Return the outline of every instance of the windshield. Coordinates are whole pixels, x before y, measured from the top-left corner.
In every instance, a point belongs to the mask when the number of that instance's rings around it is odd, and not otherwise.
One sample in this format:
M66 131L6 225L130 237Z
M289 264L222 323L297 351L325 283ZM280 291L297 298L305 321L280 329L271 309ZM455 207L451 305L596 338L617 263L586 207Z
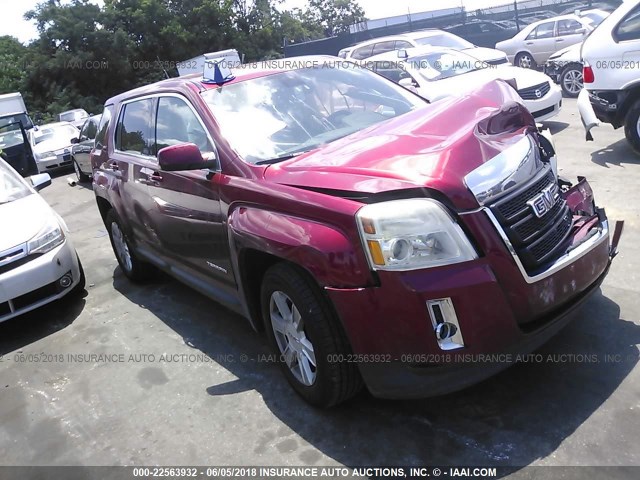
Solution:
M418 70L421 75L430 81L436 81L464 74L484 68L485 64L481 61L463 53L451 50L452 51L434 52L410 58L408 61L410 68Z
M36 145L48 140L57 139L60 145L71 145L71 139L77 137L79 132L76 128L71 125L58 125L60 126L40 127L35 135L33 144Z
M59 117L60 121L64 121L71 122L78 120L80 120L87 117L88 115L86 112L82 111L68 111L70 112L65 112L59 115Z
M22 124L23 128L28 129L32 128L33 125L29 117L25 114L14 114L16 115L11 115L0 118L0 131L15 130L20 130L18 123Z
M347 62L339 63L329 62L315 67L283 72L244 81L210 90L202 94L218 123L225 138L244 160L251 163L273 163L313 149L396 116L401 115L425 104L423 100L389 81L363 68Z
M599 25L608 15L607 13L603 13L592 12L588 13L585 13L583 16L590 20L592 27L595 27Z
M8 203L19 199L29 195L33 192L25 185L22 179L13 168L0 159L0 204Z
M24 144L24 138L22 132L20 128L20 123L15 123L0 127L0 150L15 146L17 145Z
M415 41L418 45L427 45L451 48L456 49L463 49L474 48L473 44L453 34L444 32L433 35L420 38L416 38Z

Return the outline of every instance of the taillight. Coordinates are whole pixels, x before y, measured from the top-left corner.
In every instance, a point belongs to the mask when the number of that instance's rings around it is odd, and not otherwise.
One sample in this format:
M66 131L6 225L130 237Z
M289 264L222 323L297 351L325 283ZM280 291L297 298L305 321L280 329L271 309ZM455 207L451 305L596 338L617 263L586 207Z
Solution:
M592 67L586 64L583 68L583 81L585 84L588 83L594 83L595 79L594 73Z

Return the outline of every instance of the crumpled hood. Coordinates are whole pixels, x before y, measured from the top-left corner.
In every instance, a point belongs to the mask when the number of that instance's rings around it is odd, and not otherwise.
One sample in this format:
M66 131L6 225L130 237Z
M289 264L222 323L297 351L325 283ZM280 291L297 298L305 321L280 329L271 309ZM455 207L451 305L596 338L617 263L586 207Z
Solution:
M363 130L288 161L273 165L266 170L264 179L278 183L306 188L372 194L401 189L427 187L443 193L460 209L477 208L477 202L464 183L464 177L480 165L492 158L505 148L519 140L526 131L535 130L535 123L529 112L517 102L519 98L514 90L503 81L494 81L471 93L446 99Z
M45 201L37 194L32 194L22 198L8 203L0 204L0 225L5 226L2 230L0 237L0 252L26 242L34 237L45 225L47 220L54 215L51 209Z

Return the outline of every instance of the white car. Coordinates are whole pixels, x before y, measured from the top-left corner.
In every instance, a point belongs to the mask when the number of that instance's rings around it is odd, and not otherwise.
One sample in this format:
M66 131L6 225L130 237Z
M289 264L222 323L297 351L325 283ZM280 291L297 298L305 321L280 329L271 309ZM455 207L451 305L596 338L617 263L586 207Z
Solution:
M603 21L583 43L581 52L584 68L583 73L584 87L578 98L578 107L584 124L587 130L587 140L592 140L591 129L602 122L611 124L615 128L624 127L625 135L632 148L640 155L640 2L636 0L628 0Z
M547 120L559 113L562 103L561 89L545 74L535 71L507 65L503 66L491 66L462 52L448 49L423 47L407 51L406 58L402 59L394 52L373 57L361 62L364 66L409 89L431 102L447 97L464 93L496 79L515 80L517 90L524 104L538 122Z
M74 125L68 122L60 122L43 125L32 130L30 135L31 139L32 150L40 173L61 168L72 166L72 159L71 152L73 139L78 137L79 131Z
M0 323L73 293L84 289L85 279L80 261L69 237L67 228L64 222L36 191L52 183L49 174L40 174L24 179L10 166L0 158L0 223L2 230L0 237Z
M586 38L587 34L593 30L593 20L587 16L580 16L573 14L546 19L528 25L512 38L496 44L496 48L507 54L509 61L515 65L524 68L535 68L539 65L543 65L551 55L560 50L569 46L580 43Z
M508 64L507 56L498 50L477 46L451 33L437 29L428 29L398 35L375 38L344 49L338 53L338 57L354 60L362 60L370 57L388 52L400 50L406 50L417 47L426 46L450 48L464 52L491 65Z

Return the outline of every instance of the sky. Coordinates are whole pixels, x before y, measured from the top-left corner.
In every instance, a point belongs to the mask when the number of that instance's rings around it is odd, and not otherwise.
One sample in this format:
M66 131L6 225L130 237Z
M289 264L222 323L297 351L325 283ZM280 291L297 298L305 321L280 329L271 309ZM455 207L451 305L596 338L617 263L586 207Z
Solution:
M375 19L406 14L409 10L413 13L444 8L457 7L463 4L468 9L474 9L494 5L508 3L509 0L394 0L390 1L384 0L359 0L359 4L363 7L367 19ZM23 42L27 42L37 36L37 31L34 23L26 21L23 17L26 12L34 8L41 0L0 0L1 9L0 24L0 35L13 35ZM286 8L305 7L307 0L285 0L283 7ZM102 0L93 0L94 3L102 4Z

